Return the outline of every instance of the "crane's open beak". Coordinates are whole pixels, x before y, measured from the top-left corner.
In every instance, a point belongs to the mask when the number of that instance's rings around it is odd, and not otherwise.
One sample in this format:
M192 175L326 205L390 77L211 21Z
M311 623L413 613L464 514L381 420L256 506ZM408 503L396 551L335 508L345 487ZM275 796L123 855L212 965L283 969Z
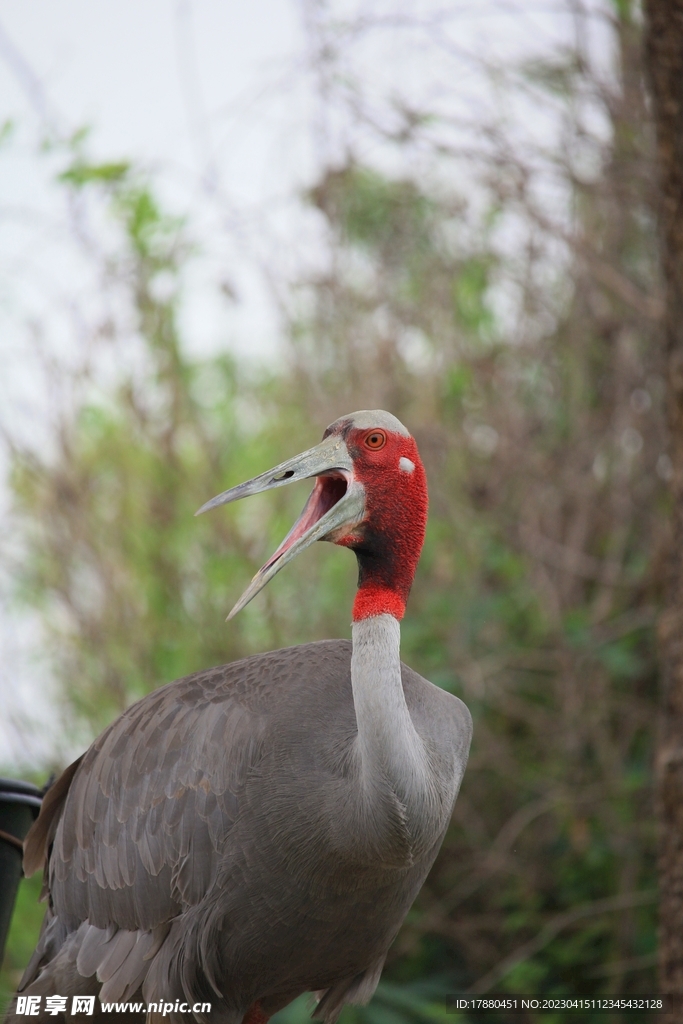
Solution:
M255 596L283 566L315 541L333 539L362 522L365 514L365 498L363 485L354 480L353 463L344 441L339 435L333 434L311 449L286 461L267 472L220 494L203 505L196 515L247 496L308 478L317 477L314 487L299 518L278 548L255 576L227 618L231 618Z

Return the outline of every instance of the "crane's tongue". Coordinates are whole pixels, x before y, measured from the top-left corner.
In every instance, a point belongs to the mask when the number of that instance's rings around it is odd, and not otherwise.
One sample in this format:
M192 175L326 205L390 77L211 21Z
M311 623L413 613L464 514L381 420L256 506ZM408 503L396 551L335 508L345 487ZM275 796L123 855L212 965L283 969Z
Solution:
M337 478L320 477L316 484L300 516L277 550L257 573L227 618L231 618L247 604L285 564L317 540L324 540L332 533L341 528L345 530L361 521L365 513L364 492L361 484L347 488L346 482Z
M336 531L357 525L365 515L364 489L353 477L353 464L343 439L338 435L331 435L317 446L283 463L266 473L224 492L201 507L195 515L252 494L311 477L318 478L300 516L277 550L258 572L228 616L229 620L249 602L284 565L315 541L325 539Z
M347 490L347 480L342 476L322 476L317 479L313 489L299 517L283 541L259 572L263 572L278 560L310 531L323 517L330 510L343 498Z

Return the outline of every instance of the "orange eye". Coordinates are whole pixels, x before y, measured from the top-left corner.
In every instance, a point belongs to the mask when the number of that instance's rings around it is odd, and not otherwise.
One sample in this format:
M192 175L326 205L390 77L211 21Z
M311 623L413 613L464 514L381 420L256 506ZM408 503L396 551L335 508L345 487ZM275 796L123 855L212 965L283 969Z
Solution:
M367 435L364 442L367 447L373 450L378 450L384 447L387 439L385 433L380 430L374 430Z

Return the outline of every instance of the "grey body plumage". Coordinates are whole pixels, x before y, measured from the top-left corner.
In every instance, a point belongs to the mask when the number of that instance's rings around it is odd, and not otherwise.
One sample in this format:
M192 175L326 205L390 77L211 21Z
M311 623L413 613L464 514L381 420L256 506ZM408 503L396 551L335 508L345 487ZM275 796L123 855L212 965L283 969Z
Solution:
M58 819L48 869L51 917L21 988L28 993L98 991L97 970L103 983L103 1001L131 999L143 984L147 1001L212 1001L211 1019L238 1023L256 998L269 1014L305 990L323 991L320 1014L332 1021L345 1001L366 1000L374 991L386 953L439 848L466 761L470 735L470 716L463 704L402 665L402 686L412 721L452 781L450 804L419 852L411 850L398 804L394 826L373 829L359 798L356 723L350 671L352 647L348 641L325 641L266 654L194 675L160 688L129 708L90 748L77 768L63 803L54 809Z

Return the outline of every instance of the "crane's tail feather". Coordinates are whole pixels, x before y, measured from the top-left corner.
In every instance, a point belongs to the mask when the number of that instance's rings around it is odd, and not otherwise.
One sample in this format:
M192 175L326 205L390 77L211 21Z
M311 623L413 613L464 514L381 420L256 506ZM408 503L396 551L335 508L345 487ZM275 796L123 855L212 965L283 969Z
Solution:
M48 911L38 944L17 990L32 995L98 995L101 1003L129 1001L141 988L154 958L161 948L170 928L170 922L149 931L130 931L112 926L103 930L86 921L69 934L58 918Z
M39 816L30 829L24 843L24 852L23 867L24 873L28 878L41 867L46 867L49 847L53 839L71 783L84 755L75 760L49 788L45 794ZM42 896L43 899L47 892L47 871Z
M347 1004L364 1005L369 1002L377 987L386 957L386 951L381 958L363 972L351 978L344 979L320 994L320 999L312 1015L316 1019L322 1020L327 1024L335 1024L343 1007Z

